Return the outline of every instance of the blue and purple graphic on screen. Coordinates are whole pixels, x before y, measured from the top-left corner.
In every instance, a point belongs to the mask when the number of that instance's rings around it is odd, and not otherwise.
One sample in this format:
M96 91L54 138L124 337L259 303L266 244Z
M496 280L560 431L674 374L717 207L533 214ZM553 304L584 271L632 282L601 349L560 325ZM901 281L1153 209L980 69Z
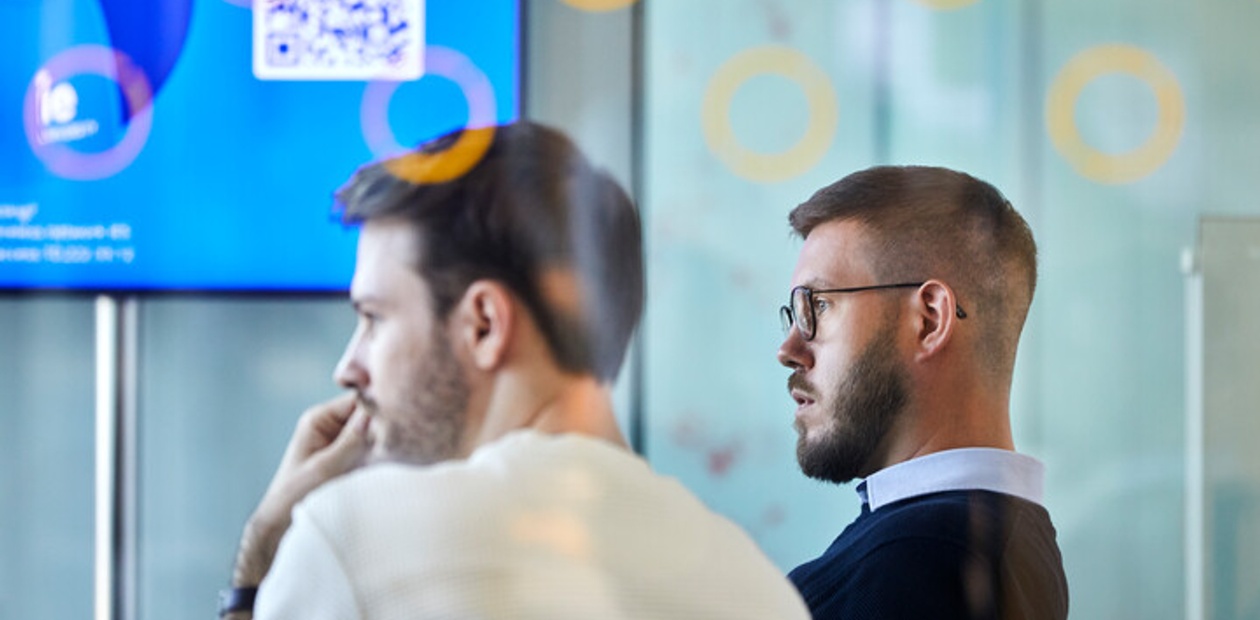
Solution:
M319 292L346 290L352 273L356 231L342 226L332 215L332 192L363 163L391 155L449 130L515 120L519 113L519 0L6 0L0 4L0 34L6 41L4 62L0 64L0 290Z

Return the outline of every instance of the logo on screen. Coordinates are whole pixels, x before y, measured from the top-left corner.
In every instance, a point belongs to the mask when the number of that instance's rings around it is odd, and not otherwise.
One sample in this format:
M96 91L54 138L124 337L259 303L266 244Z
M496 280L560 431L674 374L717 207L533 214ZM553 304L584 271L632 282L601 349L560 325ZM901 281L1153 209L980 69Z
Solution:
M24 129L33 152L52 173L67 179L92 180L109 177L126 168L139 154L147 140L152 121L152 92L147 76L122 52L104 46L85 44L64 50L53 57L38 70L29 84L24 101ZM125 115L123 122L107 121L104 127L95 118L83 118L84 107L90 112L86 115L108 119L108 105L116 93L120 93ZM110 93L108 97L101 97L102 92Z
M40 144L66 143L86 138L99 133L99 123L95 120L75 120L78 114L79 100L78 91L67 81L55 82L47 70L41 70L36 74L33 84L40 123L40 129L37 138Z

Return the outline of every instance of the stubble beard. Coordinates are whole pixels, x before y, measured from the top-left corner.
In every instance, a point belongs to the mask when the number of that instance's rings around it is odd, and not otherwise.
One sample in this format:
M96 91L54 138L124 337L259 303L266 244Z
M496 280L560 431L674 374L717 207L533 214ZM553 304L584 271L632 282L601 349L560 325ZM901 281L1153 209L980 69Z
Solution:
M867 346L832 394L834 401L829 415L834 426L819 437L807 439L806 430L799 419L794 423L798 433L797 458L803 473L810 478L841 484L870 474L875 460L892 426L905 407L907 400L907 377L895 358L893 331L886 328ZM798 369L789 379L789 386L803 388L816 396L821 397L804 379Z
M399 411L390 412L382 418L379 402L360 393L359 401L370 416L381 421L384 427L376 438L370 462L398 462L420 465L427 465L452 459L459 455L460 443L466 424L466 412L470 397L470 389L445 335L436 325L428 341L432 344L418 364L414 381L402 399Z

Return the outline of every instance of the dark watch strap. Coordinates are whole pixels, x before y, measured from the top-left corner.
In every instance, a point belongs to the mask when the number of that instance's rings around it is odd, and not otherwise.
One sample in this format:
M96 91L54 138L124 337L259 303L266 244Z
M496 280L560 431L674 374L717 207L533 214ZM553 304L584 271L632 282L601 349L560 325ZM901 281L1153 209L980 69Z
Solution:
M257 587L240 587L220 590L219 595L219 605L218 616L222 617L232 612L249 611L253 610L255 599L257 592Z

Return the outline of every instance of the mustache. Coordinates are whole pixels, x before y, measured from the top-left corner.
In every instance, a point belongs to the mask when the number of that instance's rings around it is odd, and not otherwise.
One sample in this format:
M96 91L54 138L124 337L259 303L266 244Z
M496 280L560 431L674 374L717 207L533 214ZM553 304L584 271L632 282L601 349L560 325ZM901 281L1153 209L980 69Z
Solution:
M379 408L377 401L361 391L356 391L356 402L357 406L363 408L369 415L374 417Z
M815 390L811 384L805 379L801 371L795 371L787 378L787 387L788 391L798 390L812 396L815 394Z

